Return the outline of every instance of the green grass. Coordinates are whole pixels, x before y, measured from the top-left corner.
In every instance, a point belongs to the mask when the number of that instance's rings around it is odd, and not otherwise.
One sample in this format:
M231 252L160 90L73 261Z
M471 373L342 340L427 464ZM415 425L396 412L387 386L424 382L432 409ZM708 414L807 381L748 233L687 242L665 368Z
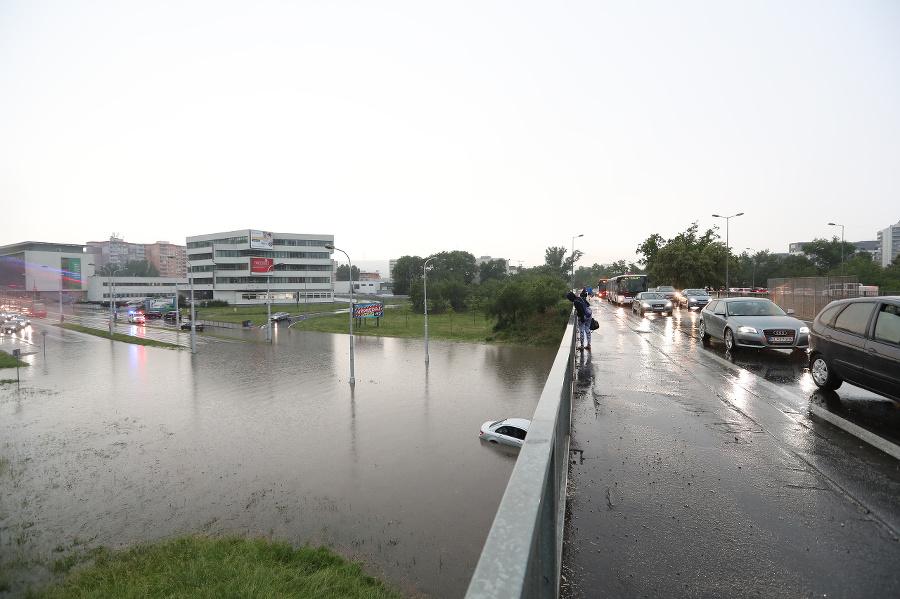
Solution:
M62 328L96 336L137 345L149 346L173 349L184 349L179 345L148 339L136 337L119 333L114 333L111 337L107 329L99 329L66 323L54 325Z
M559 345L572 305L567 303L558 310L522 319L515 325L495 331L496 320L484 318L483 314L470 312L428 314L428 329L429 339L442 339L466 342L523 345L548 346ZM384 309L385 316L379 319L372 318L358 319L354 322L354 335L408 338L424 338L425 316L403 307ZM292 329L343 334L349 334L349 313L318 315L292 325Z
M0 350L0 368L15 368L17 365L22 366L28 366L28 364L17 359L10 354L4 351Z
M388 590L382 582L363 573L360 564L348 562L325 548L300 547L295 549L285 542L273 542L232 537L213 539L201 536L191 536L139 546L120 552L112 553L100 548L83 557L90 565L78 565L78 560L66 559L57 562L56 569L69 574L61 584L30 591L28 596L35 599L110 598L161 598L300 597L313 599L370 598L401 599L399 595Z

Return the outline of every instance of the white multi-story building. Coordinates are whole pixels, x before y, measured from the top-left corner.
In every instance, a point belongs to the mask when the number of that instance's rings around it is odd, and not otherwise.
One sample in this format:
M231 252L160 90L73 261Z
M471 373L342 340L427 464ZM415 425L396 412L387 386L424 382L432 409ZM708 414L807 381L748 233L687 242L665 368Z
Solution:
M880 263L882 267L886 267L890 265L895 257L900 255L900 222L882 230L877 232L877 239L879 250Z
M268 297L273 305L293 305L332 302L334 292L332 254L324 245L334 243L334 235L283 233L274 233L257 230L244 229L186 237L188 277L193 280L194 296L196 300L223 300L232 305L265 304Z

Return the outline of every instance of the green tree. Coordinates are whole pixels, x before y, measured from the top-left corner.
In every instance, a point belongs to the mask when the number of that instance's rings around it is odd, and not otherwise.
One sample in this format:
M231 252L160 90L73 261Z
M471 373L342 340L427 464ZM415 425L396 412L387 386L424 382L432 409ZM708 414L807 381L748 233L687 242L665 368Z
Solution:
M337 282L338 281L350 281L351 271L350 266L343 264L338 266L335 272ZM360 272L358 267L354 266L352 268L352 281L359 281L359 274Z
M159 277L159 272L155 265L145 260L136 260L134 261L130 261L123 265L121 270L117 273L117 276L142 277Z
M454 279L466 284L473 282L478 271L476 258L471 253L459 250L448 252L444 251L433 255L430 258L429 266L432 267L428 275L430 279L437 280Z
M420 280L423 273L423 269L424 259L418 256L412 256L406 255L398 259L391 272L393 283L393 293L396 295L408 295L410 292L411 283L416 280Z
M837 267L839 270L842 260L842 246L843 248L843 262L852 259L856 252L856 248L852 243L846 242L842 242L836 235L831 241L821 238L816 238L811 242L802 244L803 251L816 266L820 276L824 276Z
M478 268L479 275L478 278L480 284L490 280L502 280L508 277L506 261L502 259L494 259L480 264Z

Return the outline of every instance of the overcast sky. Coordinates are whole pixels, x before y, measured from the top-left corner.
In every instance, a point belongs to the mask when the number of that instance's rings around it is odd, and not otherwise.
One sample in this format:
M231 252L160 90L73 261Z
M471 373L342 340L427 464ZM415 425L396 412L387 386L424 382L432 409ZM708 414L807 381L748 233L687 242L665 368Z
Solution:
M655 232L669 239L697 221L701 232L718 224L725 241L725 222L710 215L746 214L730 220L730 247L785 252L790 242L839 235L842 223L847 241L874 240L877 231L900 221L900 5L896 0L616 1L549 2L507 1L178 1L0 0L0 203L17 215L4 214L0 245L29 240L74 243L108 239L113 232L134 243L185 242L185 236L240 229L331 234L356 264L457 249L532 266L542 263L547 246L575 247L586 253L579 265L636 259L635 247Z

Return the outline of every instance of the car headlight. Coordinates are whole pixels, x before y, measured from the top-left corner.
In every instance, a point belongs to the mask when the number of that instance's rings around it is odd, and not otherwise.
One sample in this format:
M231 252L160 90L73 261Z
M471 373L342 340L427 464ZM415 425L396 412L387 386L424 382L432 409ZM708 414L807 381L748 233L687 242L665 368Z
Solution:
M799 329L799 333L802 334L808 334L810 331L808 327L804 326Z
M671 301L667 301L666 303L666 307L669 308L671 308L673 305Z
M650 304L647 302L643 302L642 301L641 306L645 308L650 308Z
M742 326L738 327L738 332L743 333L755 334L757 333L757 329L747 326Z

